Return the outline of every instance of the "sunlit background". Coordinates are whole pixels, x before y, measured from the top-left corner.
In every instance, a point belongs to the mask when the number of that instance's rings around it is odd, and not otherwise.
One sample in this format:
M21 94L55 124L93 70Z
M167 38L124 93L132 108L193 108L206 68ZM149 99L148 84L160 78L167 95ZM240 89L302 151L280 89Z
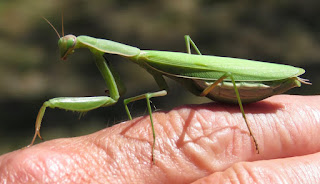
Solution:
M225 0L216 1L212 0L156 0L152 1L138 0L93 0L89 1L73 0L1 0L0 6L0 154L18 149L29 144L34 133L35 118L42 103L50 98L64 96L88 96L105 95L106 87L89 51L85 49L78 50L65 61L60 61L57 44L58 38L52 29L40 16L46 17L61 32L61 14L63 10L65 34L84 35L113 40L143 49L164 50L185 52L184 35L189 33L203 54L234 57L288 64L304 68L307 72L301 77L310 79L312 86L304 85L300 88L290 90L290 94L312 95L319 94L320 84L319 78L320 60L320 1L291 1L237 2ZM48 109L44 117L41 133L46 140L57 138L85 135L128 119L124 110L122 97L117 105L99 109L89 112L79 120L79 114L57 109ZM127 92L124 98L159 90L155 82L149 74L137 66L122 58L115 56L107 56L118 71L127 88ZM185 104L210 102L204 98L195 97L180 86L168 79L171 91L168 96L153 99L153 105L159 110L167 110ZM129 105L134 116L146 115L146 105L144 100Z

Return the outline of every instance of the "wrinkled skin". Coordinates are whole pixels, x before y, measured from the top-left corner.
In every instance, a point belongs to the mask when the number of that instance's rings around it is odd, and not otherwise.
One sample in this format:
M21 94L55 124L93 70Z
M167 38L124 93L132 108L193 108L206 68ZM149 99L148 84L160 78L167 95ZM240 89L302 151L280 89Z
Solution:
M320 96L300 96L278 95L257 103L249 104L244 106L247 117L260 148L260 155L256 154L254 146L242 117L238 106L213 103L178 107L168 112L153 112L157 137L155 151L155 164L152 164L151 157L152 135L148 116L135 118L134 120L122 123L86 136L58 139L41 143L31 147L5 154L0 157L0 183L142 183L252 183L256 182L275 183L287 182L314 183L320 179Z

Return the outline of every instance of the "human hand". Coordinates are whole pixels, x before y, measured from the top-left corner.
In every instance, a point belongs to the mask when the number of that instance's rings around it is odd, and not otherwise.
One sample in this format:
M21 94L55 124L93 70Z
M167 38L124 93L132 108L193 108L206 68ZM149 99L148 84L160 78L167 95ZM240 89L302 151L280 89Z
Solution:
M89 135L72 138L65 138L48 141L30 147L5 154L0 157L0 183L191 183L282 183L316 183L320 181L320 96L304 96L278 95L256 103L245 105L244 110L253 133L259 144L260 154L256 154L255 148L238 106L215 103L196 105L188 105L176 108L168 112L157 112L153 113L156 134L155 159L155 165L151 161L152 137L149 116L139 117L127 122L121 123Z

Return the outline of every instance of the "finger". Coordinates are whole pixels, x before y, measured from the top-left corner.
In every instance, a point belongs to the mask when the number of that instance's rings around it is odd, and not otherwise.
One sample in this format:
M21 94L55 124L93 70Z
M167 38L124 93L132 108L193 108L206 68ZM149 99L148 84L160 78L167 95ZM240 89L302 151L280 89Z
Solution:
M315 140L320 139L320 104L319 106L320 96L303 96L283 95L279 95L270 98L267 100L253 104L249 104L246 108L246 112L248 113L248 119L250 123L254 128L254 132L260 144L261 155L257 156L266 159L282 157L295 156L313 153L320 151L320 142Z
M224 183L222 184L231 183L298 183L302 184L317 183L320 179L320 153L310 155L295 157L281 159L267 160L252 162L240 162L234 165L226 170L222 172L217 172L196 181L194 184L198 184L200 183L204 184L209 183Z
M164 167L175 167L178 162L180 168L188 169L186 173L196 173L200 170L199 175L224 170L233 164L242 161L250 161L264 159L280 158L315 153L320 151L320 133L320 96L314 96L306 97L302 96L279 95L257 103L246 105L245 110L251 128L258 142L260 149L260 154L256 154L255 147L242 116L238 106L212 103L194 106L184 106L166 114L167 121L161 121L164 128L155 130L159 133L157 141L162 141L159 149L155 150L156 155L157 165ZM170 160L173 165L169 166L167 162L162 162L162 159L166 161ZM174 156L162 153L176 153ZM160 113L158 118L161 118Z
M167 113L162 112L154 113L154 119L157 136L155 152L156 162L154 166L151 161L152 136L149 117L137 118L127 123L123 123L87 136L77 138L49 141L39 145L5 155L0 158L0 170L6 170L11 172L0 172L17 176L9 178L27 178L32 181L42 181L54 176L59 179L100 180L108 182L112 181L157 183L168 182L191 182L210 173L223 170L240 161L282 157L297 154L306 154L318 150L319 145L316 141L308 146L308 149L301 149L302 143L298 142L299 147L289 141L273 138L277 134L284 133L270 125L277 125L277 116L284 121L296 113L301 114L299 123L308 127L305 134L303 129L299 132L290 134L293 140L306 139L303 135L307 134L311 140L318 140L318 133L319 118L311 118L318 113L319 97L279 96L262 102L245 106L245 110L250 124L262 150L261 155L256 155L255 149L239 110L237 106L209 103L211 104L184 106L173 110ZM313 112L313 116L307 113L303 114L304 110L308 112ZM279 141L283 146L274 146L272 142L277 145ZM294 153L294 148L302 151ZM304 100L305 105L300 104ZM295 110L298 105L299 109Z

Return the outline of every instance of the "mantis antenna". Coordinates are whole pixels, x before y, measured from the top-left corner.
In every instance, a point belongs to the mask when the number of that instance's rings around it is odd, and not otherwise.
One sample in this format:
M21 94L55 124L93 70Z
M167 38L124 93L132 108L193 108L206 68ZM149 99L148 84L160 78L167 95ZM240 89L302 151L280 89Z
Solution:
M61 38L60 34L58 32L55 27L51 24L49 20L48 20L44 17L42 15L42 17L54 30L58 36L60 38ZM62 31L63 31L63 24L62 26ZM63 32L62 32L62 33L63 33Z
M62 18L61 16L62 21L61 19L62 23L62 35L64 38L64 27L63 16L63 12L61 12L61 14Z

